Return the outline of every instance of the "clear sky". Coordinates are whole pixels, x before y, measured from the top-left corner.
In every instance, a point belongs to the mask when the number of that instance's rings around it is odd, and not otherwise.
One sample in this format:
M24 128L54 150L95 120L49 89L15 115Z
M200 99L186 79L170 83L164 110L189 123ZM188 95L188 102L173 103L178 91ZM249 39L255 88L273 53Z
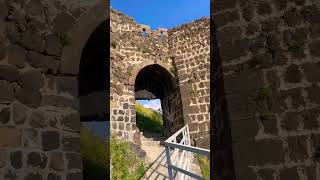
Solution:
M137 100L137 102L147 108L151 108L152 109L157 110L161 108L161 103L159 99L154 99L156 100Z
M110 0L111 4L111 7L124 13L134 18L137 23L149 25L153 29L160 27L169 29L192 21L193 20L198 19L205 16L209 17L210 13L210 0Z

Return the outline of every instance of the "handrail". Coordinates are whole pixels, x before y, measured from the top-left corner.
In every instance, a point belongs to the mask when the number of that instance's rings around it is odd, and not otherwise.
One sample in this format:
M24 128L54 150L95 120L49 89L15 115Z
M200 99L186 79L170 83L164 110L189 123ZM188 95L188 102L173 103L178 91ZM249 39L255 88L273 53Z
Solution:
M196 179L203 180L205 179L203 178L198 175L191 172L190 171L191 160L192 156L191 152L197 154L205 155L206 156L210 157L210 150L202 148L191 146L191 143L189 129L188 123L171 136L165 141L164 142L164 147L165 145L168 167L169 179L174 180L177 176L179 180L180 179L189 179L189 177L192 177ZM172 154L176 154L180 157L179 161L172 161L171 158ZM180 142L178 144L177 140L177 137L181 134L182 134L182 138ZM171 153L172 150L174 150L174 153ZM183 151L179 153L179 151Z

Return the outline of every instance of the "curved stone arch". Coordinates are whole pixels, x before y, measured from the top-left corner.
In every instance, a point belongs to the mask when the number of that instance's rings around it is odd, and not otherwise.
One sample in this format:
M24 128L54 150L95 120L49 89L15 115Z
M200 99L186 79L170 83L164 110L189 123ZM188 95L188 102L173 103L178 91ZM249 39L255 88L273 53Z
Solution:
M108 15L107 11L109 11L107 1L100 1L87 12L82 14L77 21L77 23L74 28L67 33L70 41L68 45L64 48L62 54L62 58L60 70L63 74L68 74L77 75L79 72L79 66L83 49L87 41L91 35L99 25L111 18ZM108 33L107 28L105 33Z
M160 61L154 62L156 61L147 60L145 61L144 61L136 65L135 68L133 68L130 74L131 74L129 78L129 85L133 86L135 85L135 81L137 76L142 69L148 66L153 65L158 65L167 70L167 72L172 76L170 77L174 78L174 74L170 71L171 66L164 63ZM173 83L176 81L172 81Z

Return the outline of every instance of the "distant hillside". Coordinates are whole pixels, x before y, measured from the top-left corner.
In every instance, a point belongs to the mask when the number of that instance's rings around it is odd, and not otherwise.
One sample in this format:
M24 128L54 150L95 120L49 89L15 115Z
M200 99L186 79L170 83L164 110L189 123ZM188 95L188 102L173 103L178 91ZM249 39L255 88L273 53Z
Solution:
M154 132L159 133L163 132L163 122L162 115L158 112L152 109L146 108L144 107L140 104L136 103L135 107L136 109L136 120L137 126L141 132Z

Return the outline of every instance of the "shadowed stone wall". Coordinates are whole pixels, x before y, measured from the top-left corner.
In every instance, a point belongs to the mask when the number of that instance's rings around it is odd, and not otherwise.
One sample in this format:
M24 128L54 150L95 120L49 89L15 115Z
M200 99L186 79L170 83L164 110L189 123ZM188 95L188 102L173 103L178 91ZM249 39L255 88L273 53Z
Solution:
M28 0L24 1L14 0L0 0L0 179L4 180L25 179L23 180L59 179L63 180L82 179L82 164L80 154L79 132L80 122L79 102L78 83L79 66L83 48L91 35L100 24L108 20L106 15L108 5L103 1L54 1ZM85 112L85 115L102 114L106 111L98 111ZM85 95L90 95L91 91ZM89 99L89 104L93 102ZM102 62L108 59L104 58Z
M170 30L160 28L156 30L152 30L146 25L137 24L132 18L112 9L111 12L111 79L111 106L110 110L111 118L111 128L113 132L124 138L139 144L140 139L138 130L136 126L136 118L134 106L136 99L148 98L152 99L157 98L161 99L164 117L164 123L166 131L165 135L169 136L181 128L184 124L189 123L192 138L199 140L198 145L208 147L209 119L209 28L209 21L207 17ZM139 75L139 82L144 82L143 85L135 86L137 75L145 69L149 67L155 67L156 64L159 70L155 69L151 71L159 71L159 73ZM160 81L154 92L148 83ZM164 86L171 86L168 91L162 90ZM166 75L172 77L164 79ZM135 88L140 90L135 93Z
M222 1L216 0L211 3L211 16L215 30L212 51L216 67L213 83L218 86L215 90L215 115L212 135L214 179L234 179L255 180L260 179L267 180L289 180L319 179L319 124L320 106L319 52L320 48L319 37L320 7L318 1L304 0L265 0L259 1L243 0L230 0Z

